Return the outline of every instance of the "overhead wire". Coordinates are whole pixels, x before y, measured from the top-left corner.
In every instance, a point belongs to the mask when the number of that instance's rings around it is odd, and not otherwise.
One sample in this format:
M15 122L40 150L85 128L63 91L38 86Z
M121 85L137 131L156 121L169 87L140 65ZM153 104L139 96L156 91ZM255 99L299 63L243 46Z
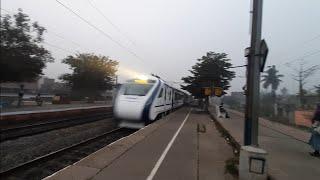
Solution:
M297 57L290 61L286 62L280 65L284 65L289 66L293 63L295 62L303 59L314 55L320 53L320 49L313 52L309 53L308 53L299 57Z
M98 8L93 2L92 0L87 0L91 7L95 9L107 22L111 25L121 34L130 42L133 44L137 44L125 33L116 25Z
M104 36L128 52L141 61L143 61L138 55L125 46L123 45L119 42L114 39L108 34L104 31L99 28L86 19L81 16L76 12L68 6L61 2L62 1L56 0L54 0L70 12L76 16L88 25L96 30Z
M82 45L81 45L78 43L72 40L66 38L58 33L55 32L51 30L47 30L48 32L49 33L50 33L55 36L59 38L69 42L74 45L78 47L83 48Z
M72 54L78 53L76 51L74 52L66 49L53 44L46 42L41 42L47 45L55 48Z
M298 58L294 58L293 60L289 61L286 62L281 64L282 65L290 65L292 63L302 59L303 58L304 58L320 53L320 50L318 50L315 52L309 53ZM309 43L315 40L320 38L320 34L319 34L315 36L295 46L295 47L299 47Z
M68 41L73 44L79 47L81 47L81 45L77 43L76 42L66 38L58 33L55 32L51 30L46 29L47 32L54 35L55 36L66 41ZM45 42L41 42L49 46L53 47L62 51L64 51L70 53L74 53L74 52L58 46L51 43ZM14 14L14 12L1 8L1 10L2 10L9 14Z
M307 44L319 38L320 38L320 34L319 34L315 36L314 37L309 39L309 40L304 41L302 44Z
M75 15L83 21L90 26L95 29L103 35L127 51L141 61L145 63L146 62L135 53L133 52L128 48L124 46L120 43L114 39L109 35L94 25L84 18L74 11L69 7L64 4L60 1L56 0L57 4L58 3L69 11L73 14ZM80 44L67 38L63 36L58 33L51 30L47 30L47 31L55 36L70 42L71 43L77 46L82 47ZM51 43L43 42L46 44L50 46L63 51L68 52L75 53L71 51L60 47ZM1 8L1 10L3 10L8 13L13 14L15 13L8 10Z

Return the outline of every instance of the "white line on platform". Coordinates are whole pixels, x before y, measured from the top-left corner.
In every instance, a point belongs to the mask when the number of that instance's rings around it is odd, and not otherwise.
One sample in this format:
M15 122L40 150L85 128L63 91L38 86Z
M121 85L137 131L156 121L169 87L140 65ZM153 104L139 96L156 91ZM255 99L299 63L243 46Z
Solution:
M154 167L149 175L146 180L152 180L157 172L160 166L168 152L173 144L173 143L181 130L189 116L191 111L193 110L191 109L188 113L178 129L168 144L158 160Z

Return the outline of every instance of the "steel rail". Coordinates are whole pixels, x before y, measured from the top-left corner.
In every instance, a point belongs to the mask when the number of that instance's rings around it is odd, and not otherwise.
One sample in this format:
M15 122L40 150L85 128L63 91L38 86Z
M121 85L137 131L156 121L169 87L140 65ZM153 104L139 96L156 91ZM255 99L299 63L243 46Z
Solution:
M92 122L102 120L108 118L112 118L112 111L109 112L96 114L95 114L84 116L80 116L68 118L60 119L55 121L51 121L42 123L33 124L22 126L15 127L11 128L3 129L0 130L0 138L1 142L8 140L16 139L21 137L34 135L54 130L59 129L65 128L73 126Z
M22 163L16 166L1 172L0 173L0 178L8 177L8 176L17 174L16 173L16 172L33 167L39 165L39 164L55 158L56 157L61 155L69 151L71 151L75 149L85 145L101 139L112 134L117 133L122 131L127 132L128 132L128 129L122 128L117 128L112 130L96 136L82 141L78 143L76 143L67 147L62 148L58 150L47 154L36 158L32 160Z

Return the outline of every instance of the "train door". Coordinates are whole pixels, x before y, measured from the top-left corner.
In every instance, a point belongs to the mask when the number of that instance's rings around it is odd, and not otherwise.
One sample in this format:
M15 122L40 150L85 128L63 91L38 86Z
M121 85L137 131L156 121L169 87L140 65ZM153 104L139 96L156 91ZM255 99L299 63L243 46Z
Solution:
M165 99L164 101L165 95L165 86L161 88L157 98L156 101L155 106L157 114L158 113L162 113L164 111L165 105Z
M162 110L167 111L168 107L167 105L168 93L169 89L168 91L168 86L165 85L164 90L164 109Z
M176 92L174 89L172 92L172 104L173 110L176 106L176 100L175 102L176 96Z
M168 97L166 101L167 109L167 110L171 110L172 108L172 88L168 87Z

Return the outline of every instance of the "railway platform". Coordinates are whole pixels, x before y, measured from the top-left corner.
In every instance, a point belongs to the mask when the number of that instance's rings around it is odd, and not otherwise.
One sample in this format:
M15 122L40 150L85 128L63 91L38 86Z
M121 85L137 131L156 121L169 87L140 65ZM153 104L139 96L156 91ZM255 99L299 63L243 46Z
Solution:
M95 109L111 107L111 105L97 105L93 106L89 106L71 107L56 108L48 109L44 109L28 110L20 111L6 112L2 112L1 115L3 117L19 115L39 114L44 113L53 113L58 112L73 111L86 110Z
M35 112L39 111L40 112L56 110L60 110L74 108L74 109L81 108L87 108L101 106L112 106L112 102L110 101L101 101L93 103L89 103L76 101L73 101L69 104L57 104L45 103L41 106L33 105L32 106L24 105L20 107L9 107L1 108L1 115L4 114L22 114L26 113Z
M45 178L47 180L70 179L75 179L79 180L86 179L102 180L107 179L136 180L144 179L149 180L172 179L181 179L185 180L192 179L234 179L231 175L225 173L225 161L233 157L233 150L221 136L208 114L194 110L188 107L184 107L176 111L142 129L103 148L75 163Z
M274 122L260 117L259 122L259 134L258 139L259 146L267 151L268 155L268 173L270 179L285 180L318 179L320 176L320 169L319 167L320 159L309 155L312 150L308 142L311 133L294 127ZM230 117L229 119L215 117L221 125L235 140L239 145L243 145L244 119L244 114L240 112L229 109L228 110ZM215 108L211 107L208 109L212 115L215 116Z

